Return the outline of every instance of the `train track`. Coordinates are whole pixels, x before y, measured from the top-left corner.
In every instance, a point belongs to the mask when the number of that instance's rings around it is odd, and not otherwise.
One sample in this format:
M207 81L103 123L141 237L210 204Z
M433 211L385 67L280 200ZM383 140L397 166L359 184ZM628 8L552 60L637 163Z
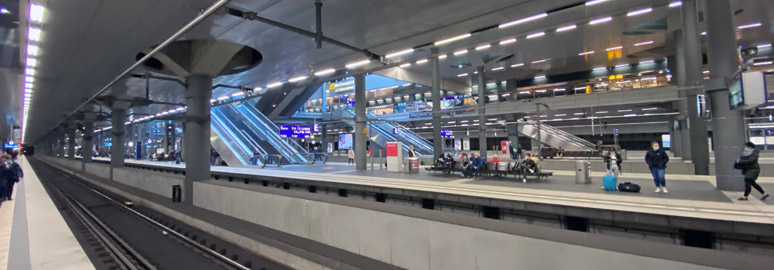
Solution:
M68 212L77 230L92 249L95 257L90 257L97 268L118 269L232 269L246 270L252 269L252 263L243 264L237 261L236 256L226 257L224 250L217 252L212 244L209 248L203 241L199 242L187 232L181 233L178 227L159 218L152 218L134 209L123 202L116 199L49 165L33 161L32 164L41 181L58 204L61 212ZM286 269L272 262L267 267L261 266L255 269Z

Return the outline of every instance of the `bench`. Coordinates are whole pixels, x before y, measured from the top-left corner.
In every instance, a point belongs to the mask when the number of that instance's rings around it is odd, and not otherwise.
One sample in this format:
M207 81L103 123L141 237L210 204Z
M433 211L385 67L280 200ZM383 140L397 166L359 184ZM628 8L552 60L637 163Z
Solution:
M548 177L553 176L553 174L552 172L540 171L541 172L531 173L524 174L525 178L521 180L525 183L527 182L527 178L531 177L529 176L534 176L536 177L538 181L544 181L548 179ZM521 176L521 175L514 172L512 173L517 177Z

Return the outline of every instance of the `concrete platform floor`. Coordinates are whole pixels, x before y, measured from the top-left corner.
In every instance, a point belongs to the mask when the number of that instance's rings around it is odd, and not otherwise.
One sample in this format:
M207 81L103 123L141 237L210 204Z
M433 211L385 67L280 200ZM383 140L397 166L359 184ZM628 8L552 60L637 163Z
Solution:
M742 193L715 190L714 176L676 175L667 175L668 194L655 193L650 174L625 174L620 177L619 182L626 181L640 184L643 188L640 193L608 192L601 190L601 182L602 172L593 172L592 177L592 184L580 185L574 183L574 171L554 171L554 176L549 181L541 182L534 180L524 183L513 178L483 177L476 179L466 179L459 176L427 173L422 167L417 174L408 174L389 172L376 166L374 170L360 171L355 171L354 166L344 163L329 163L310 165L286 165L281 168L269 167L265 169L255 168L241 168L214 166L212 170L218 172L228 172L333 182L407 189L542 203L668 215L770 224L774 224L774 206L771 201L764 202L757 199L758 194L754 193L749 201L736 201ZM145 160L127 160L128 163L161 165L182 168L185 164L175 164L171 162L153 162ZM768 189L774 192L774 178L762 178L758 181Z

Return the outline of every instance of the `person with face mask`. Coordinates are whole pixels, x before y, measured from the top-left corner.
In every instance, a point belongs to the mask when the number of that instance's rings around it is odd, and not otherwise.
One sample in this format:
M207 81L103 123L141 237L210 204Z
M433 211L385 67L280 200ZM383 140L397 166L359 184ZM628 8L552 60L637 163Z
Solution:
M669 159L667 154L667 152L660 148L659 142L653 141L651 143L652 148L648 151L645 157L645 161L648 165L653 177L656 188L655 191L657 193L659 192L668 193L668 190L666 188L665 177L665 173L666 165Z
M746 142L740 158L735 162L734 167L736 169L740 169L744 175L745 187L744 195L737 200L743 201L747 201L752 187L753 187L762 194L761 200L764 200L770 196L756 183L756 181L760 172L760 167L758 161L759 154L752 142Z

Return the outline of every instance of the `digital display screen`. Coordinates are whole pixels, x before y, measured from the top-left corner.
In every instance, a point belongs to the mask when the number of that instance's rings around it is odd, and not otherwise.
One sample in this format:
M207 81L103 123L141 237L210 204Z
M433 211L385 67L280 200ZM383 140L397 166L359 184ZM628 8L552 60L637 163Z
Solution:
M729 85L729 99L730 109L733 109L739 106L745 105L744 104L744 93L741 80L739 78Z
M112 146L112 142L105 142L105 146L107 147L111 147Z
M312 127L308 126L283 125L280 128L280 136L283 138L307 138L311 136Z
M442 129L441 132L441 136L444 138L451 138L453 137L453 133L452 130L444 129Z
M352 134L339 134L338 149L349 149L353 147L353 138Z

